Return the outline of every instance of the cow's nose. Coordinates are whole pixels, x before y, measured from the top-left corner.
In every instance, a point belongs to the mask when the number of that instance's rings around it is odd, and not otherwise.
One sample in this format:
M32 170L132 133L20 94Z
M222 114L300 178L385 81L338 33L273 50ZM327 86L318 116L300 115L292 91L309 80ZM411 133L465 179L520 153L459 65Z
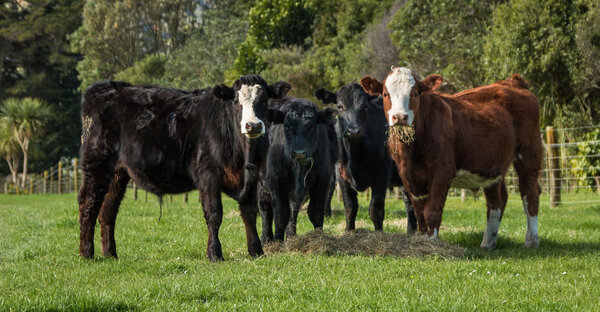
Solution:
M361 134L361 129L356 127L357 128L353 127L351 128L347 128L345 132L345 136L348 138L356 138L360 136Z
M392 116L391 120L392 122L392 126L399 125L407 125L408 123L408 114L398 113L393 115Z
M291 153L293 158L297 160L301 160L306 159L306 151L304 150L292 150L292 152Z
M248 133L258 133L262 132L263 126L262 122L247 122L245 125L245 127Z

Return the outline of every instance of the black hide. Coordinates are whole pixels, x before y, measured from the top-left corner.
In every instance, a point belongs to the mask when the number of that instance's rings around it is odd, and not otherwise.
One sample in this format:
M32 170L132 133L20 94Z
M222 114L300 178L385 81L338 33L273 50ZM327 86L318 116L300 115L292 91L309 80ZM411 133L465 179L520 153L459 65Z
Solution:
M93 235L97 216L101 226L102 249L105 256L117 257L114 236L114 227L118 209L128 181L132 179L143 188L158 195L187 192L195 189L199 190L209 234L206 255L213 261L223 259L218 234L223 212L221 200L221 191L237 200L246 231L248 252L255 257L263 253L256 229L257 204L256 199L256 184L258 173L266 158L268 141L265 135L252 139L241 133L240 124L242 107L238 102L238 91L242 85L260 86L251 108L259 119L267 121L269 97L283 97L281 90L287 91L285 82L269 86L260 76L248 75L237 80L232 88L222 85L192 92L158 87L137 86L122 82L99 82L86 89L82 105L83 130L82 134L81 161L84 179L78 198L80 209L80 255L87 258L93 257L94 249Z
M335 164L338 152L333 124L335 116L335 110L331 109L319 110L315 104L307 100L301 99L287 98L283 101L272 103L271 107L278 109L284 114L277 124L272 124L268 131L269 143L268 159L266 169L261 172L262 176L259 194L259 207L263 221L263 227L262 238L263 244L273 239L278 240L283 240L285 236L295 235L298 212L303 204L310 198L307 212L314 228L322 228L323 224L325 207L330 205L332 193L335 181ZM275 232L274 237L272 226L274 220Z
M315 92L315 96L325 104L336 103L338 110L338 117L335 126L340 154L336 171L344 202L347 232L355 229L355 220L358 208L357 193L365 190L370 187L372 194L369 209L370 216L376 230L382 230L383 226L386 191L393 186L402 186L398 171L387 150L387 131L388 127L383 110L383 102L381 98L369 96L358 83L354 83L345 84L336 94L321 88ZM403 196L408 221L407 226L407 233L413 233L416 228L416 220L412 206L407 193L403 190Z

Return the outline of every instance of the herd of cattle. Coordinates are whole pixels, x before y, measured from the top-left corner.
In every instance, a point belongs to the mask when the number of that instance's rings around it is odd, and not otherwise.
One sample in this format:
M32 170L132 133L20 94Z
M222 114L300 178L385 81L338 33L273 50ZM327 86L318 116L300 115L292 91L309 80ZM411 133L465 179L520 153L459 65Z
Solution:
M537 220L540 190L538 178L543 152L539 130L539 106L526 81L518 75L496 83L450 95L436 91L442 83L442 76L431 75L422 81L410 69L394 67L382 83L367 75L358 83L345 84L336 93L320 88L314 94L327 108L321 109L311 101L286 96L291 87L286 81L269 84L258 75L244 75L231 86L222 85L190 92L170 88L138 86L116 81L99 82L86 89L82 105L82 134L81 156L84 179L79 193L80 255L88 259L94 256L94 231L97 218L100 224L103 256L117 257L114 233L118 210L130 179L145 189L158 195L199 190L208 230L207 257L213 261L223 259L219 234L223 213L221 192L237 200L245 227L248 253L255 257L263 254L262 244L295 235L298 212L303 204L308 201L308 217L315 228L322 228L325 214L330 212L330 202L337 180L343 196L347 231L354 230L358 206L357 193L370 187L372 192L369 214L376 230L382 230L386 192L393 186L402 186L409 233L417 231L437 239L447 192L451 186L472 189L484 188L487 205L487 226L481 246L490 250L496 247L498 229L507 201L507 194L504 177L511 162L516 170L527 223L525 247L538 247ZM413 140L396 140L391 129L408 128L413 130ZM256 224L258 211L263 219L262 238L258 234Z

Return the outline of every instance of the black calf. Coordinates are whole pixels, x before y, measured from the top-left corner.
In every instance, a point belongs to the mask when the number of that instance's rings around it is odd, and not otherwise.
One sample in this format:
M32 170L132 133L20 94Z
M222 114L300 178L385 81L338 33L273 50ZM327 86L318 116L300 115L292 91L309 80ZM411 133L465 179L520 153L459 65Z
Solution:
M309 198L308 213L310 220L315 228L322 228L323 224L325 206L331 202L331 187L334 182L334 170L337 153L337 146L332 121L335 115L335 110L331 109L319 110L315 104L307 100L290 98L271 106L280 108L281 114L272 120L273 124L269 130L269 149L267 159L267 166L263 173L262 185L264 188L259 193L260 212L263 220L262 244L272 239L283 240L285 235L290 236L295 235L297 215L303 203ZM274 238L272 227L273 219L275 224L275 233Z
M402 185L397 169L387 150L387 122L383 113L382 99L369 96L357 82L344 85L336 94L321 88L315 92L315 96L325 104L336 103L338 110L337 122L335 126L339 147L340 154L336 172L343 197L345 211L347 231L355 229L355 220L358 208L357 191L363 191L371 187L372 195L369 207L369 214L376 230L382 230L383 226L385 199L388 188ZM407 228L408 233L414 232L416 228L416 220L410 200L406 192L402 192L408 221Z

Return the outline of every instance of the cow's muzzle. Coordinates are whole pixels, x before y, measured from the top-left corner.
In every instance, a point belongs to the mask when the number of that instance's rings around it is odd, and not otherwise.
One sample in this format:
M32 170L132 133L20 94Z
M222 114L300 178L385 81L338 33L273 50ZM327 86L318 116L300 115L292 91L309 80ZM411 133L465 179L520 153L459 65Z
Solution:
M390 122L391 120L390 126L401 126L408 125L408 114L398 113L397 113L393 115L392 114Z
M361 128L355 127L351 127L353 128L347 128L344 133L344 137L348 138L349 139L357 139L361 137L362 135L362 133Z
M260 122L246 122L245 127L245 134L250 138L257 138L264 134L264 127L263 123L259 121Z

